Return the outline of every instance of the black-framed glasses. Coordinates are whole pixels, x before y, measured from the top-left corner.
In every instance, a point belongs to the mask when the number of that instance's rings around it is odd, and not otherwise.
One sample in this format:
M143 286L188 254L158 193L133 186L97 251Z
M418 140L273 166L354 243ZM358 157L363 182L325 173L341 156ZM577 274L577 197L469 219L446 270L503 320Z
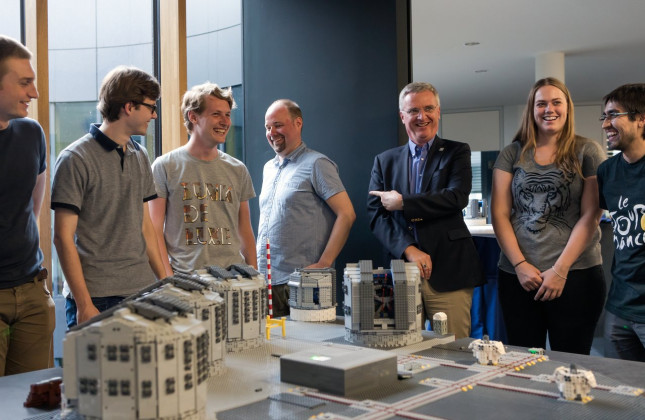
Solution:
M437 108L436 106L426 106L421 109L417 108L413 108L403 111L412 117L417 117L421 112L422 111L427 114L434 112Z
M142 105L150 110L153 115L157 110L157 105L148 104L143 102L132 101L133 104L138 105Z
M632 114L635 114L635 112L623 112L619 113L615 112L611 112L607 113L602 113L599 119L599 121L604 121L607 119L612 120L620 116Z

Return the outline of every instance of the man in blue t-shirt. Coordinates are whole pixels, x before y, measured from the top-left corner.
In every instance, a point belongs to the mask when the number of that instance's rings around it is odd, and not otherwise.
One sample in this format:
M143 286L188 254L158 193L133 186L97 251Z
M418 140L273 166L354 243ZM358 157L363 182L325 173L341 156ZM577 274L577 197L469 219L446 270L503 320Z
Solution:
M26 118L30 101L38 97L35 81L35 73L30 63L31 53L15 39L0 35L0 239L0 333L0 376L15 374L50 367L50 352L55 321L54 304L46 283L47 271L42 268L43 255L39 247L39 236L37 222L43 200L46 182L46 144L43 130L36 121Z
M599 166L597 177L599 189L600 207L609 210L612 221L615 252L612 264L612 282L606 306L608 312L605 321L605 336L620 358L630 360L645 361L645 99L645 83L622 85L604 97L604 111L601 116L602 127L607 136L609 149L623 152L610 158Z

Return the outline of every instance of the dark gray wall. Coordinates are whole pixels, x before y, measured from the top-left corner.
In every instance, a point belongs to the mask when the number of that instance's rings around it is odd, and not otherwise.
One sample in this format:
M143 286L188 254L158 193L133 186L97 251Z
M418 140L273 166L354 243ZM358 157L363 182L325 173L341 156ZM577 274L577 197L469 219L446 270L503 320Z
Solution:
M308 146L327 155L339 166L340 174L356 211L357 217L348 241L336 264L337 270L342 270L347 262L356 262L360 259L371 259L381 263L381 247L369 230L366 214L366 200L373 158L377 154L398 144L398 89L407 77L407 40L402 40L406 47L397 49L397 39L405 38L407 29L397 31L397 1L386 0L243 0L243 81L245 108L245 162L251 174L258 197L260 192L263 164L275 156L267 143L264 130L264 117L267 107L277 98L287 98L297 101L303 112L303 138ZM257 235L258 199L253 199L251 205L253 226Z

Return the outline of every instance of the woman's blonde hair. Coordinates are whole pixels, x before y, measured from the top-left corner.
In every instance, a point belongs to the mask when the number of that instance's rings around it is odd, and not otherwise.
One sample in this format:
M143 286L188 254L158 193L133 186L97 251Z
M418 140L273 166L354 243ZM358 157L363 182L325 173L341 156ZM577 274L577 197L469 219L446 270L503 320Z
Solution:
M581 166L577 154L577 145L576 136L574 130L574 105L572 101L570 93L564 83L555 78L549 77L539 80L534 84L528 96L527 104L523 114L521 125L513 139L514 142L519 142L522 146L520 160L523 160L535 152L537 136L537 126L534 115L535 99L538 90L545 86L553 86L562 91L565 97L567 105L567 118L561 133L557 141L557 147L555 161L556 166L567 175L573 175L573 173L577 173L582 176Z

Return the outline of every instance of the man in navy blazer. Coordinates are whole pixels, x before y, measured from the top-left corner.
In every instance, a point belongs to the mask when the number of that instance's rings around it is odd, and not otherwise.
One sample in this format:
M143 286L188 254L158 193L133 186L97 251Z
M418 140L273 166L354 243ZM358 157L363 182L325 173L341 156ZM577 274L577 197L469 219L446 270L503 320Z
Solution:
M470 333L470 310L472 302L473 288L485 282L475 246L462 216L462 210L467 204L472 184L472 173L469 144L443 139L437 136L440 114L440 100L436 89L429 83L414 82L404 87L399 96L399 113L409 138L408 144L384 152L376 156L372 170L367 207L371 230L389 253L389 258L401 258L417 264L422 278L422 296L426 317L431 320L436 312L445 312L448 317L448 330L459 338L468 337Z

